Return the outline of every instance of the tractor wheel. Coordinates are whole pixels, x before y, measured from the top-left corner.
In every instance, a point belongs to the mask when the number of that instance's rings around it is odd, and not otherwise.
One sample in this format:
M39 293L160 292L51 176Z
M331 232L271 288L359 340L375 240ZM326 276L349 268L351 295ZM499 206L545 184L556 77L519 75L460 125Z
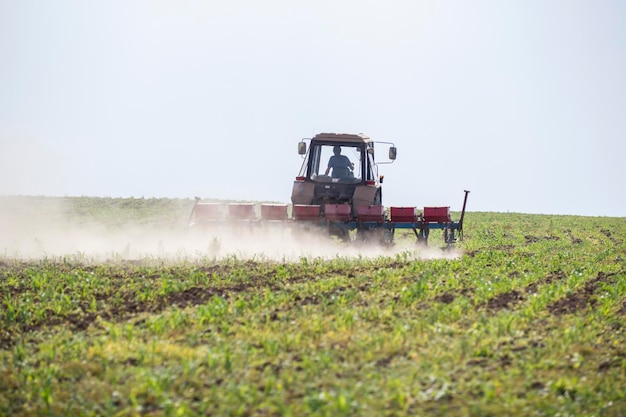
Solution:
M349 230L346 229L341 227L336 227L330 226L328 230L328 233L330 237L335 236L343 242L350 242L351 240L350 234Z

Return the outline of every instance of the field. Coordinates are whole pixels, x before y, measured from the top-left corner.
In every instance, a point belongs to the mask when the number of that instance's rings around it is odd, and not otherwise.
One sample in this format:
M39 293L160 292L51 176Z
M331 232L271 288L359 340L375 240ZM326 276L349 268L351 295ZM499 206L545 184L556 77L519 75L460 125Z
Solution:
M405 416L426 415L457 416L622 416L626 407L626 218L613 218L469 212L466 216L465 239L450 256L436 247L432 249L383 250L377 253L341 255L339 243L330 254L290 257L212 253L218 243L207 234L204 249L189 255L132 257L111 250L103 257L93 257L81 251L59 255L26 256L4 246L0 255L0 415L17 416L148 415L152 416L223 415L246 416ZM90 225L115 234L128 229L129 224L172 230L184 227L190 202L182 200L102 199L84 198L64 199L56 217L68 224ZM31 218L23 230L36 233L38 208L58 200L32 197L19 219L0 223L3 232ZM1 202L6 211L25 203L6 197ZM52 228L62 242L63 227Z

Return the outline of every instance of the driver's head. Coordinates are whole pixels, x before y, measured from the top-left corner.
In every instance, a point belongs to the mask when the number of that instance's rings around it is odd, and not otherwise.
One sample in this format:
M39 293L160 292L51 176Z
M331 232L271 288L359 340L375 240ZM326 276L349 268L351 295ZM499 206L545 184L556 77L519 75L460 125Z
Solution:
M341 147L339 146L334 146L333 148L333 152L335 155L339 155L341 152Z

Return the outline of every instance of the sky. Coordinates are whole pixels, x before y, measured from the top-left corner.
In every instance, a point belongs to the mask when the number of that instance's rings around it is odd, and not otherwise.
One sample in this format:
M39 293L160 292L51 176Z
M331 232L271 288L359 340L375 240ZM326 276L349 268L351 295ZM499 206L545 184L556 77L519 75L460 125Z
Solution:
M382 202L387 206L447 206L460 211L464 190L469 190L468 211L511 212L626 217L626 1L535 0L513 1L479 0L301 1L125 0L0 0L0 195L100 196L105 197L187 197L290 202L292 183L302 164L296 143L321 132L363 133L375 140L393 142L399 151L395 163L378 168L385 177Z

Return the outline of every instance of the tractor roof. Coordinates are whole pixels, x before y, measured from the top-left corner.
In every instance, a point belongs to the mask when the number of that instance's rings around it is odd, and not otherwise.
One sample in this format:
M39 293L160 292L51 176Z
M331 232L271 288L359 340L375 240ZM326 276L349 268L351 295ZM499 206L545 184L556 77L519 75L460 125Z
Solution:
M368 143L372 140L367 136L363 134L328 133L319 133L313 137L313 140L316 140L332 142L339 142L360 143Z

